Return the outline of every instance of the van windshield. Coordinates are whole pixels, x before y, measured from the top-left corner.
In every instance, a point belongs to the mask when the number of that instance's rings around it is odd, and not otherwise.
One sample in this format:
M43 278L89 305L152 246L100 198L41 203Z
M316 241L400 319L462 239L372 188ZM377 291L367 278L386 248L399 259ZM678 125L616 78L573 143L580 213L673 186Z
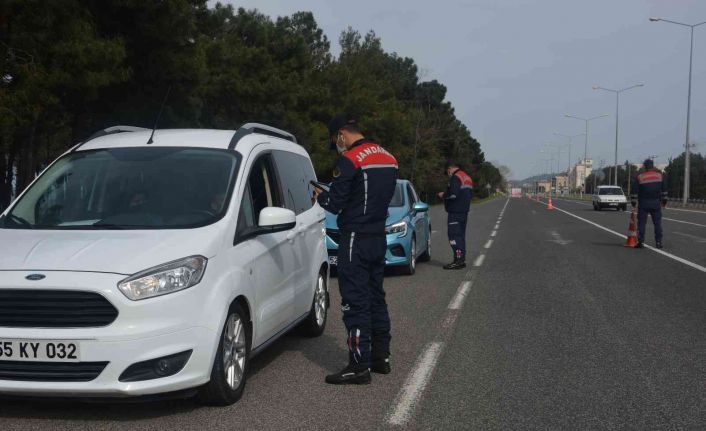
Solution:
M622 188L612 187L610 188L600 188L598 189L599 195L623 195Z
M225 214L235 178L240 158L238 153L217 149L179 148L148 148L142 147L93 150L70 153L53 164L21 197L2 221L2 227L16 229L173 229L198 227L213 223Z

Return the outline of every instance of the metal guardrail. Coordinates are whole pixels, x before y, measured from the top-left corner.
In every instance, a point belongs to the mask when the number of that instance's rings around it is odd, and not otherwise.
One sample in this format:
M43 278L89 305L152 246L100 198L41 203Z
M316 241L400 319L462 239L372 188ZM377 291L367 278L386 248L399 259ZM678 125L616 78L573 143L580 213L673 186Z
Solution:
M706 199L689 199L686 205L683 203L683 199L677 198L668 198L669 206L676 207L690 208L701 209L706 209Z

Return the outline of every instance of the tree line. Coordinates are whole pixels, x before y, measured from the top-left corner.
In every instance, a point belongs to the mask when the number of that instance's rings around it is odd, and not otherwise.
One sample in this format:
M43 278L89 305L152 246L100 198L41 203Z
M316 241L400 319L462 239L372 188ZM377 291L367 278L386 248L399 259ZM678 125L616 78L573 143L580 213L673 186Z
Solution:
M500 170L485 159L479 143L456 116L453 105L446 100L446 87L436 80L424 81L414 60L384 50L380 39L373 31L363 34L349 27L339 36L340 54L333 56L330 42L309 11L274 19L259 12L218 4L210 8L205 0L175 0L153 1L131 0L6 0L0 4L0 208L7 206L15 193L23 189L51 160L95 131L117 124L152 127L167 89L171 90L158 128L209 128L232 129L245 122L262 122L291 131L311 154L318 176L328 180L336 154L328 149L327 123L336 113L347 112L358 117L369 136L382 144L399 159L401 177L411 179L422 193L442 190L446 182L443 170L444 161L452 157L471 172L480 196L504 184Z

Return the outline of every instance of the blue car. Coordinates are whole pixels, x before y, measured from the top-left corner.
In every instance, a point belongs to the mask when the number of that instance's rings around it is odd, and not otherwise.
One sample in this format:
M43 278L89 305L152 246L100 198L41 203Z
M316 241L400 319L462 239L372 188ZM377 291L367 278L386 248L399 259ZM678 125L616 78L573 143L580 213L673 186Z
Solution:
M425 203L420 201L412 184L406 180L397 180L396 190L389 207L386 228L387 247L386 256L386 265L390 267L398 267L406 274L414 274L417 261L428 261L431 257L431 222L428 212L429 206ZM336 215L326 212L326 240L329 256L329 261L332 266L337 264L338 243L340 235L336 221Z

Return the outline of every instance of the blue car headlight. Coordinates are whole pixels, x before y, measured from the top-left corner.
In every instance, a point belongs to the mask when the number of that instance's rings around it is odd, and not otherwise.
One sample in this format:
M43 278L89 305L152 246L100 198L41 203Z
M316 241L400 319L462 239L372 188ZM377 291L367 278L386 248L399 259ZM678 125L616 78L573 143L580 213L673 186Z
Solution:
M407 232L407 224L405 220L398 222L388 226L386 226L385 230L386 234L393 234L397 233L399 237L402 237L406 236Z

